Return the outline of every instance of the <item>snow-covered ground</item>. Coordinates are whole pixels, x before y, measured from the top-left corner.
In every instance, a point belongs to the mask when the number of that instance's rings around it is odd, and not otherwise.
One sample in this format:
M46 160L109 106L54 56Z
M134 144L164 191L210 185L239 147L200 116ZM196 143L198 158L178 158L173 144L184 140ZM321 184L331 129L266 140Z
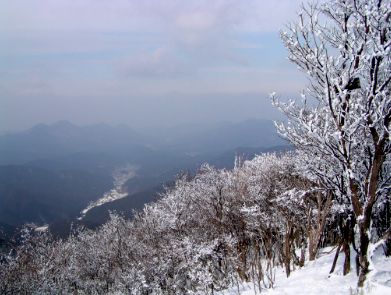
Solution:
M126 165L126 166L118 168L113 171L113 189L107 192L100 198L95 201L91 202L86 208L81 211L81 216L77 219L81 220L86 214L89 211L93 208L100 206L106 203L110 202L126 197L128 194L124 186L127 181L135 176L136 174L137 167L132 165Z
M45 225L37 227L36 226L34 230L37 232L43 232L47 231L49 227L48 224L45 224Z
M329 275L329 273L336 250L329 252L331 248L323 249L318 259L311 262L307 262L305 266L292 272L289 278L287 278L282 268L277 269L274 289L262 289L261 294L272 295L295 295L299 294L306 295L345 295L391 295L391 257L386 257L382 254L382 250L380 246L375 252L372 259L372 265L373 269L368 276L368 279L363 290L357 291L356 288L358 278L355 273L354 257L352 257L351 273L345 276L342 273L342 267L344 259L343 253L340 253L336 269L333 274ZM260 294L257 288L255 288L253 283L247 283L237 288L233 288L220 293L219 295L232 295L236 294L247 295Z

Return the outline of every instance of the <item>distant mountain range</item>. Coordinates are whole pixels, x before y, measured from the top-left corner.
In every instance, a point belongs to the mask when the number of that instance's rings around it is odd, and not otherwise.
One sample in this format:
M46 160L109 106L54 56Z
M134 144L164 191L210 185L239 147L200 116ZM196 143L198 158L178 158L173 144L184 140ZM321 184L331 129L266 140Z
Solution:
M240 146L245 147L269 147L287 144L276 134L276 129L272 121L266 120L256 120L254 119L236 123L228 122L223 122L212 125L196 124L181 125L170 128L162 129L152 129L148 134L158 142L160 147L164 147L170 149L184 152L207 153L214 151L218 152L224 150L228 150L236 148Z
M79 153L86 153L119 152L124 151L130 148L134 149L148 142L143 137L128 127L122 125L114 127L106 124L100 124L88 126L77 126L67 121L61 121L51 125L39 124L26 131L18 133L0 136L0 164L24 164L30 161L41 159L63 156Z
M157 192L166 184L175 179L176 175L182 171L194 172L204 161L220 167L233 167L235 154L243 154L250 158L263 151L284 150L289 148L277 134L271 121L251 120L238 123L220 123L212 126L202 125L184 125L165 129L159 128L138 132L124 125L113 126L105 124L85 126L77 126L67 121L61 121L51 125L41 124L23 132L0 136L0 242L7 235L11 235L16 228L27 222L33 222L39 225L50 224L52 229L60 235L66 233L71 222L77 222L76 218L89 202L99 198L112 187L112 172L117 167L130 164L138 167L136 176L126 183L129 197L102 205L89 211L81 222L88 226L97 226L107 218L109 210L117 210L131 217L132 209L141 209L144 204L157 198Z

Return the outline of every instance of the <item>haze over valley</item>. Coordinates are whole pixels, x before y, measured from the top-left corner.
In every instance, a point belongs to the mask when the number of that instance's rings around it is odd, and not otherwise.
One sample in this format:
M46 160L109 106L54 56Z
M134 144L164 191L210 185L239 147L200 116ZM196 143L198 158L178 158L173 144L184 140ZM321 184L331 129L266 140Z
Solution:
M286 52L278 37L279 26L295 16L294 11L300 1L285 0L274 3L251 1L246 5L238 1L218 2L200 1L181 3L174 1L94 1L90 0L53 2L16 0L5 3L0 12L0 62L0 228L8 236L27 222L42 226L48 225L55 235L67 235L72 222L94 227L107 220L109 210L115 210L131 217L133 209L141 209L146 202L156 199L158 193L181 173L194 173L202 163L208 162L218 167L233 167L235 155L242 154L249 158L263 151L285 149L286 143L278 136L271 120L284 120L282 115L271 104L269 94L277 89L281 94L296 97L303 79L285 58ZM120 187L113 178L113 173L124 167L133 167L132 174Z
M276 151L288 149L287 143L278 136L272 121L255 119L237 123L199 124L182 125L169 128L156 128L147 132L139 132L125 125L98 124L83 126L77 126L68 121L60 121L50 125L40 124L24 131L0 136L0 229L9 238L26 223L33 224L37 227L48 226L55 235L64 236L70 231L71 223L84 225L94 228L107 220L110 211L115 211L130 218L133 210L141 209L143 205L158 198L158 193L166 185L170 185L180 173L195 173L202 163L208 162L217 167L233 168L236 155L248 158L265 151Z

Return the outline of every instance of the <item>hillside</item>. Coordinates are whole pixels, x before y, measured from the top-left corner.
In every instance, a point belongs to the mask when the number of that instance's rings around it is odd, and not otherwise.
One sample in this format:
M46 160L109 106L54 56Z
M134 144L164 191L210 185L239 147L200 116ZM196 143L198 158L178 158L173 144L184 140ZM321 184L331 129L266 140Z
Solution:
M142 209L144 204L156 199L163 186L172 182L179 173L194 173L202 163L209 162L219 167L233 167L235 155L242 154L249 158L258 153L269 150L285 150L286 146L274 146L274 144L284 144L273 128L272 122L261 120L251 120L237 123L220 123L207 128L203 125L179 126L147 132L136 131L124 125L99 124L83 126L78 126L67 121L60 121L51 125L40 124L22 132L0 136L0 194L0 228L8 237L25 223L35 223L39 226L49 224L53 233L62 236L68 234L71 222L95 228L108 220L110 210L131 217L134 209ZM123 185L126 196L123 200L113 200L89 211L81 221L75 221L81 211L113 188L113 174L116 169L128 165L137 167L136 174Z
M39 224L47 224L59 219L71 219L77 216L80 211L93 199L110 189L112 185L112 180L110 175L97 172L93 173L81 170L65 170L55 171L33 166L20 166L11 165L7 166L0 166L0 224L5 224L14 227L21 227L24 223L29 222Z
M130 212L126 215L111 213L104 224L92 230L82 227L76 227L68 238L56 240L48 232L25 228L20 246L16 247L14 255L4 255L0 268L0 289L7 293L80 293L107 294L214 294L221 292L230 294L243 284L245 293L253 294L260 289L275 287L269 294L350 294L349 286L355 289L359 278L356 274L356 240L349 244L341 238L351 231L341 219L341 208L337 202L331 202L327 191L323 191L307 178L302 168L301 155L295 151L282 154L270 153L257 156L230 169L218 169L207 164L202 165L195 175L183 175L177 178L174 184L164 189L156 201L143 205L139 212ZM390 236L389 221L379 218L391 214L386 199L380 199L382 206L376 208L368 255L370 266L365 283L379 294L390 287ZM141 193L90 209L89 214L105 214L104 207L109 204L124 208L135 196L133 206L144 197ZM333 264L334 252L322 247L336 248L339 254L338 264L329 280L328 275ZM86 222L95 222L86 214ZM257 282L254 287L243 282ZM129 213L134 215L132 219L128 219Z

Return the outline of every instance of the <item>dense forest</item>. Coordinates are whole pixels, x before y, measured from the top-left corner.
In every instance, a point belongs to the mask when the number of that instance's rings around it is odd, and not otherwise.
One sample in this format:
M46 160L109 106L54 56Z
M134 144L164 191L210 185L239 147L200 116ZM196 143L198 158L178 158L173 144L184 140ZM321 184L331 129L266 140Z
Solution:
M233 169L218 169L204 163L195 175L181 175L173 186L166 188L158 201L146 205L131 221L113 213L110 220L96 231L76 227L69 238L64 240L51 239L50 233L33 231L26 227L22 232L20 245L3 258L0 267L0 292L6 294L33 293L42 294L65 293L98 294L110 293L141 294L211 294L248 281L254 282L259 290L274 287L276 267L283 267L288 278L295 268L303 266L307 260L316 260L320 249L325 246L335 246L337 250L330 272L334 270L340 252L344 253L343 273L356 272L358 289L364 287L372 266L372 256L375 250L381 250L383 256L391 255L390 199L391 179L391 148L389 131L391 126L390 74L391 62L391 2L384 0L335 0L303 7L297 23L289 25L280 35L289 53L289 59L308 76L310 83L300 100L284 102L273 93L272 102L289 118L286 123L277 124L277 130L297 148L291 153L264 154L247 161L237 158ZM350 269L353 256L355 268Z

